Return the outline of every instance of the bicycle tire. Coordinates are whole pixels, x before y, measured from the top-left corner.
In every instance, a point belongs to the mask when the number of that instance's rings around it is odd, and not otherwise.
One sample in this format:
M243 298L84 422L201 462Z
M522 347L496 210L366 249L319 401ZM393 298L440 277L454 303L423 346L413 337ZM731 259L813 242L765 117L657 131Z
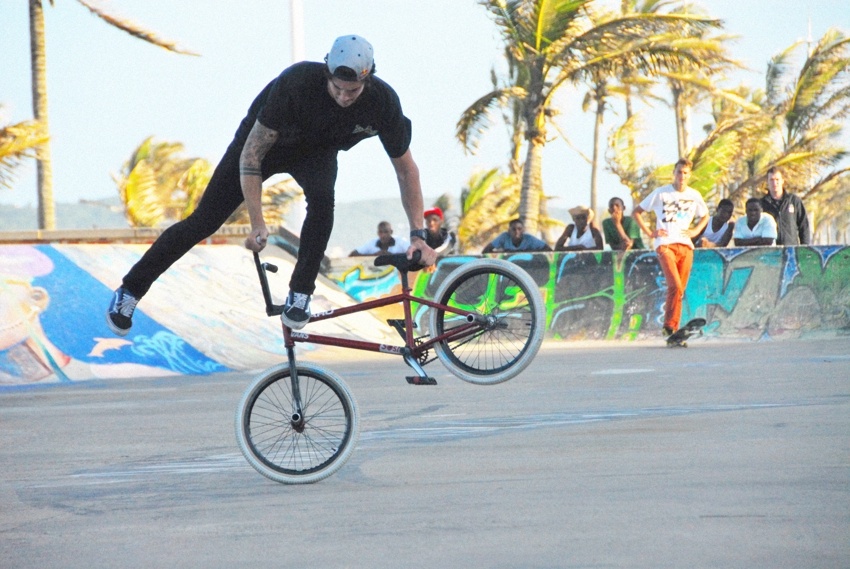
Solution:
M537 354L544 336L545 314L542 298L535 282L524 270L512 263L498 259L477 259L454 270L439 287L433 299L441 304L473 311L490 319L488 325L484 325L473 335L459 339L439 342L435 346L435 351L441 361L454 375L467 382L483 385L501 383L514 377L526 368ZM430 312L430 329L434 337L440 335L458 325L466 324L467 320L445 310L432 308Z
M236 436L241 451L251 466L264 476L274 481L285 484L304 484L317 482L331 476L343 466L355 448L359 433L359 415L355 399L342 379L329 371L314 365L298 363L297 369L302 401L303 423L298 431L292 423L292 387L289 364L282 364L266 370L255 379L243 395L236 414Z

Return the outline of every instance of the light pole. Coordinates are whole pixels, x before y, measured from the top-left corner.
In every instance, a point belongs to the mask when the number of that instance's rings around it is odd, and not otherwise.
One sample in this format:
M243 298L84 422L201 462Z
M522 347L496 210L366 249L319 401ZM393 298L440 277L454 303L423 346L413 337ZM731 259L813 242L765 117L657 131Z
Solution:
M290 0L291 28L291 43L292 63L296 63L305 60L305 49L303 0Z

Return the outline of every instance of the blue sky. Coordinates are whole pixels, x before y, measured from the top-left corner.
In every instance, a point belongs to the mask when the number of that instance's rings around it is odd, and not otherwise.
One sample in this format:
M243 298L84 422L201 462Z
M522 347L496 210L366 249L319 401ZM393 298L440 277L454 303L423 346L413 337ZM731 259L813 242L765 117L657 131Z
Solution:
M48 87L56 201L70 202L118 195L112 176L146 136L184 144L187 155L218 161L255 94L292 61L288 0L207 0L198 3L169 0L113 0L102 5L202 55L198 57L176 55L131 37L99 20L74 0L56 0L53 8L45 1L48 59ZM454 138L454 127L462 111L490 88L490 68L501 69L501 42L486 11L472 0L304 0L305 59L321 60L337 35L360 33L374 44L378 74L395 88L414 127L412 151L421 171L425 196L437 196L447 192L456 198L472 172L506 163L507 131L498 124L485 137L478 156L466 156ZM736 80L760 87L769 57L807 35L808 19L815 40L832 25L850 34L850 0L702 0L712 16L725 20L727 33L739 36L731 51L754 71L736 75ZM0 0L0 116L5 123L31 118L28 10L26 1ZM337 201L397 196L398 191L392 169L378 141L370 140L341 155ZM577 151L558 138L549 143L544 158L544 184L555 208L589 202L590 168ZM592 118L581 112L582 89L562 93L559 126L581 152L591 154ZM675 134L671 110L659 105L647 115L646 143L659 163L676 159ZM13 191L0 190L0 204L35 204L35 167L29 164L21 168ZM600 174L600 207L612 196L627 194L611 174ZM623 117L608 115L606 131Z

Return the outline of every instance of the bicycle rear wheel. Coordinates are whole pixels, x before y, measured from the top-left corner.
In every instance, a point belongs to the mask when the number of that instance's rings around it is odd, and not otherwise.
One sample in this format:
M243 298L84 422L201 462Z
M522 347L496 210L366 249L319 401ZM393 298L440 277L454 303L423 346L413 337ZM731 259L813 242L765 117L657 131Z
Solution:
M243 396L236 413L236 435L240 449L247 460L259 473L274 481L286 484L314 483L328 477L341 468L351 455L359 435L359 417L355 400L344 382L336 375L317 366L298 363L297 371L302 404L302 417L293 417L294 404L293 391L289 364L282 364L269 369L256 378Z
M543 340L545 317L543 302L537 285L526 272L516 265L500 259L479 259L463 265L450 274L437 290L434 299L442 305L475 312L478 325L462 336L437 343L434 348L439 358L450 371L462 380L477 384L496 384L512 378L525 369L535 356ZM464 317L445 310L432 308L430 312L430 327L432 338L460 326L468 326L468 320Z

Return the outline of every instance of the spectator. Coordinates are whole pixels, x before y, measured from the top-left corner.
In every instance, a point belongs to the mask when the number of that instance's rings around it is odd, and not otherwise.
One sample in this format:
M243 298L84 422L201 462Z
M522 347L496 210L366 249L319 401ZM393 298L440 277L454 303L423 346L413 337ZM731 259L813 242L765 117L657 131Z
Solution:
M513 219L509 224L509 230L500 234L489 244L482 250L482 254L489 253L495 251L552 251L545 241L524 232L524 224L521 219Z
M570 209L569 212L573 220L572 224L567 225L564 231L556 243L554 250L559 251L603 250L603 239L600 231L591 225L594 215L592 210L589 207L581 205ZM564 245L569 241L569 245Z
M692 239L703 231L708 222L708 211L700 192L686 185L691 175L692 163L689 159L680 158L674 168L673 183L657 188L636 206L632 215L644 233L655 240L657 257L666 281L667 287L664 309L663 336L669 336L679 328L682 309L682 302L692 267L694 245ZM644 211L653 211L656 215L656 229L651 232L641 216ZM698 219L696 226L692 228L694 219Z
M632 249L643 249L644 247L641 236L640 229L632 218L624 215L625 209L625 205L622 199L618 197L612 197L608 203L608 210L611 217L602 221L602 226L605 242L609 244L612 250L626 251Z
M444 220L444 215L441 209L435 206L425 211L424 214L425 225L428 232L426 243L436 252L439 258L454 253L456 246L456 239L455 235L443 226Z
M727 247L731 240L736 223L730 220L734 212L734 205L732 201L728 199L721 199L718 203L715 213L710 219L704 231L695 241L697 247L710 248Z
M747 247L752 246L771 246L775 244L777 233L777 227L773 218L769 215L764 215L760 198L753 197L747 200L745 208L746 215L739 218L735 225L734 234L735 245Z
M803 202L796 194L784 192L784 180L781 170L775 166L768 169L767 176L768 193L760 199L763 211L771 215L777 224L777 233L776 244L785 246L806 245L811 244L811 230Z
M369 241L363 245L353 250L349 256L365 256L380 255L390 253L394 254L401 253L405 253L409 247L409 243L405 240L400 238L397 239L393 237L393 230L391 224L387 221L381 221L377 227L377 232L378 238Z

